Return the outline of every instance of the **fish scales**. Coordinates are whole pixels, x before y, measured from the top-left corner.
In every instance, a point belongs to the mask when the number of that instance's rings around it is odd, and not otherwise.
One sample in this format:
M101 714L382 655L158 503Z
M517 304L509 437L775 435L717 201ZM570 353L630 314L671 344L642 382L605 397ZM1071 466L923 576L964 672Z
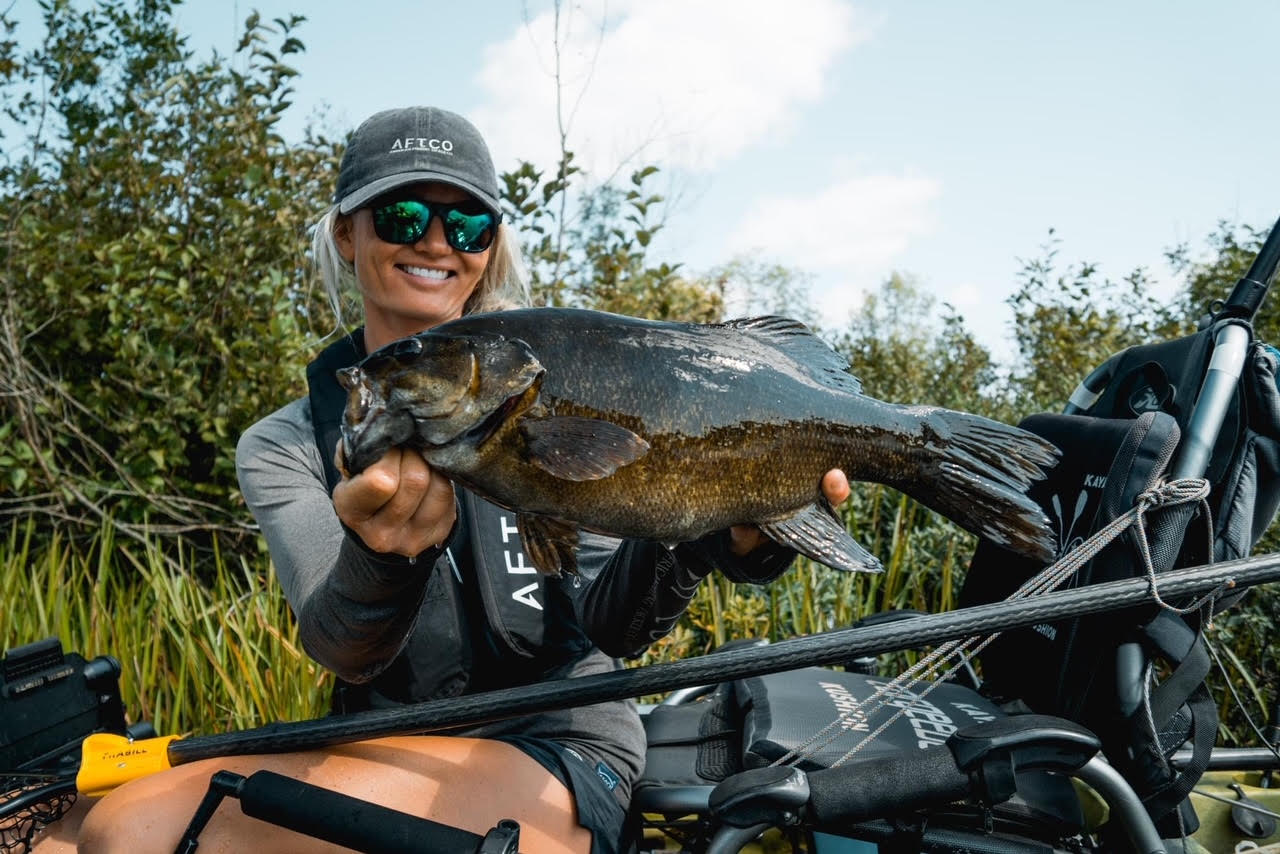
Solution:
M930 407L896 405L865 395L843 359L795 320L758 318L707 325L651 321L577 309L525 309L466 316L383 349L341 378L351 394L343 432L348 469L359 472L394 443L418 448L434 468L516 513L531 557L543 571L569 570L578 527L612 535L681 543L736 524L758 524L770 536L822 562L845 569L875 569L877 564L832 517L821 498L820 481L827 470L841 467L852 480L879 482L901 489L969 529L1025 552L1046 557L1052 550L1048 521L1024 491L1055 460L1055 449L1028 433L975 415Z

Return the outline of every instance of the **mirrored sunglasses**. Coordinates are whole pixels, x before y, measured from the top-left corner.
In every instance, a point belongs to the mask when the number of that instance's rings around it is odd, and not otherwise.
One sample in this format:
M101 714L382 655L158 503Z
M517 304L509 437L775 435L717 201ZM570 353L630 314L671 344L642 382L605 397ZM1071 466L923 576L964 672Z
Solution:
M441 217L446 242L457 251L477 254L489 248L497 231L498 217L474 199L453 203L430 202L412 198L372 204L370 207L375 234L385 242L395 244L413 244L420 240L427 231L433 217Z

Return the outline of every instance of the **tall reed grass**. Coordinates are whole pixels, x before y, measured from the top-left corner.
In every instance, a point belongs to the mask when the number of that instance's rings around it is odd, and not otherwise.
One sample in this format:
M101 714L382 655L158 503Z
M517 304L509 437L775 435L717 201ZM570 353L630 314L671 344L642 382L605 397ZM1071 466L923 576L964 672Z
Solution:
M313 718L325 713L331 677L303 653L282 591L271 578L266 560L199 551L183 543L118 541L108 523L88 545L55 538L36 547L35 522L13 523L0 545L0 648L6 649L52 636L87 658L109 653L122 664L121 691L130 721L151 721L162 734L208 733L257 726L271 721Z
M88 543L48 535L29 520L14 522L0 534L0 651L52 636L87 658L109 653L122 663L121 690L130 721L151 721L162 734L210 733L248 728L279 720L314 719L327 713L332 677L302 651L290 611L264 552L230 555L159 537L145 543L117 538L109 523ZM766 585L735 584L715 573L704 582L677 627L632 664L643 665L701 655L737 638L765 638L771 641L847 626L870 613L907 608L933 612L950 610L974 539L889 489L860 486L844 512L851 532L886 565L883 574L847 574L800 559L778 580ZM1267 720L1277 658L1271 640L1276 620L1268 602L1256 598L1217 618L1212 633L1230 672L1226 680L1213 673L1210 681L1223 713L1222 734L1226 743L1250 743L1253 732L1238 719L1237 695L1259 722ZM909 650L883 660L886 673L914 662L918 653Z
M228 555L167 537L144 542L118 537L109 523L88 543L51 536L31 520L13 523L0 537L0 650L52 636L87 658L108 653L122 662L121 690L131 720L147 720L166 733L209 733L257 726L276 720L309 719L325 715L332 677L301 651L295 623L264 552ZM715 573L701 587L680 625L633 664L648 664L699 655L738 638L780 639L846 626L873 611L896 607L932 610L948 606L955 555L966 535L950 526L921 523L918 506L890 491L875 487L859 491L847 513L856 537L884 560L886 571L881 575L843 574L801 558L778 582L762 586L735 584Z
M951 610L960 581L957 564L964 565L977 539L924 510L915 502L881 485L858 485L843 513L850 533L885 564L883 574L842 573L801 557L775 582L765 585L736 584L714 573L700 587L681 622L671 634L654 644L638 663L645 664L703 654L737 638L762 638L773 641L846 627L871 614L881 611L911 609L928 612ZM885 661L890 668L895 660L914 663L916 652L909 652Z

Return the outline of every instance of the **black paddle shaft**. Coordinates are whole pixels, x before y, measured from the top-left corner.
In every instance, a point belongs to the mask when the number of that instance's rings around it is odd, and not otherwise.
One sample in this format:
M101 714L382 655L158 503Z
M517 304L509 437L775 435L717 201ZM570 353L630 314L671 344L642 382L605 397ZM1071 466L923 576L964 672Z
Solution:
M385 736L421 734L522 716L812 666L841 663L857 656L914 648L1090 614L1136 607L1155 607L1147 578L1133 578L1007 601L924 615L887 624L845 629L781 641L770 645L725 650L707 656L571 679L566 679L389 709L381 709L308 721L278 723L243 731L185 738L170 742L167 755L172 765L227 755L274 753L311 749ZM1221 587L1243 588L1280 579L1280 554L1167 571L1159 576L1159 593L1170 600L1199 595Z

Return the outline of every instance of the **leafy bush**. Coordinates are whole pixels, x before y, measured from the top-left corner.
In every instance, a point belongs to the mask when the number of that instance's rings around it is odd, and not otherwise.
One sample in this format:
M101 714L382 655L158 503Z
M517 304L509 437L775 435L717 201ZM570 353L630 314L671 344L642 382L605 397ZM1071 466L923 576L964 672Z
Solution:
M131 537L148 530L244 532L248 528L238 507L231 450L240 431L300 389L298 363L315 332L331 324L310 288L303 251L307 219L323 208L332 180L336 146L319 138L288 146L274 128L289 103L293 71L281 61L302 46L290 33L299 18L265 24L251 17L241 46L248 68L237 72L223 57L197 62L171 25L169 2L103 2L82 12L59 0L44 5L45 39L6 77L3 99L26 133L19 154L0 168L0 297L4 307L0 338L0 409L6 515L42 514L76 536L88 536L107 519Z

